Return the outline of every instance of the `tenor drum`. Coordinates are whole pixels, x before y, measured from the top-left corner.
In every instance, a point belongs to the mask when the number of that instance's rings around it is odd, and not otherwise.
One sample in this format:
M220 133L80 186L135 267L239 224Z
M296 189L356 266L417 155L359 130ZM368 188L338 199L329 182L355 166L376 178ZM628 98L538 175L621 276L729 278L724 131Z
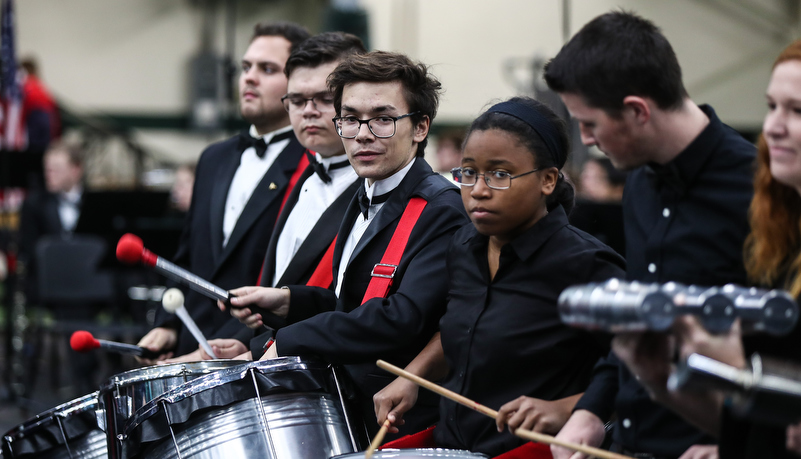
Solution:
M213 373L219 370L235 367L241 365L242 361L224 360L209 360L205 361L160 365L141 368L117 374L108 380L100 389L98 398L101 426L106 432L110 446L113 441L119 436L124 425L136 411L155 398L190 381ZM110 456L114 459L113 449L110 447Z
M386 459L390 458L397 459L410 459L427 458L450 459L487 459L488 455L462 450L458 450L434 448L416 448L412 449L385 449L375 451L372 457L378 459ZM363 452L341 455L330 459L361 459L365 457L365 452Z
M364 423L350 406L352 397L331 365L297 357L285 357L266 361L251 362L194 380L153 400L134 414L116 443L120 458L186 459L190 458L211 459L253 457L268 459L327 459L333 456L361 450L368 444Z
M99 427L96 413L98 405L97 398L99 393L95 392L56 407L40 414L7 432L2 438L2 458L8 459L16 458L59 459L63 458L78 459L107 458L106 436Z

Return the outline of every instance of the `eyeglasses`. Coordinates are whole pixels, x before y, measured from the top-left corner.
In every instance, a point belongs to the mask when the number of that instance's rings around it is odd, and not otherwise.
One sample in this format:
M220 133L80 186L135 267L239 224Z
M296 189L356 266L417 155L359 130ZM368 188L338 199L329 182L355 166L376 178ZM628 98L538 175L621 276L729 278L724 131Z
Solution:
M333 97L327 93L320 93L308 98L305 97L299 94L288 94L283 96L281 100L286 111L292 113L296 113L304 110L308 101L311 101L315 110L322 111L328 111L333 110L334 104Z
M365 120L361 120L354 116L340 116L332 119L340 137L348 139L353 139L358 135L362 124L367 124L369 130L376 138L389 138L395 135L396 129L396 122L401 119L418 114L420 112L413 112L395 117L386 115L376 117Z
M479 176L483 176L486 184L490 188L500 190L511 188L512 180L523 176L531 174L540 170L539 168L525 173L514 176L504 171L490 171L483 173L479 173L471 168L463 168L457 167L450 171L453 176L454 180L462 186L466 186L473 187L477 182Z

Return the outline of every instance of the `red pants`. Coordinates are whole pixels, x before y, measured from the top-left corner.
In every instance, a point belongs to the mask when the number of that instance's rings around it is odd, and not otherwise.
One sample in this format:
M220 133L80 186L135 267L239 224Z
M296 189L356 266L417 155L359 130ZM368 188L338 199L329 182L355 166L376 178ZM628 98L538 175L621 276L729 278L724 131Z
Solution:
M420 448L436 448L437 446L434 441L433 436L434 427L430 427L429 429L410 435L405 436L396 440L384 444L380 449L391 448L399 449ZM519 447L495 457L494 459L552 459L550 448L547 444L529 442Z

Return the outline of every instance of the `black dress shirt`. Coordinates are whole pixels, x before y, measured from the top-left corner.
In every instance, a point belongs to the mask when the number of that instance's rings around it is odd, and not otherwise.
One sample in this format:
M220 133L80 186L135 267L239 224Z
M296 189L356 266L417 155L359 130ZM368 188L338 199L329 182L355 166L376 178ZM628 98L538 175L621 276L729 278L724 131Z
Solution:
M573 284L599 281L624 276L625 261L618 254L589 235L569 225L562 206L558 206L529 229L501 249L499 269L491 281L487 258L488 238L479 234L473 225L464 226L454 237L448 255L449 299L446 313L440 321L443 349L451 371L444 384L447 388L494 409L522 395L548 400L554 400L580 393L586 388L595 362L608 351L608 337L565 326L560 320L557 309L557 299L562 290ZM443 398L440 403L440 422L434 432L437 445L480 452L495 456L525 443L507 431L499 435L491 418Z
M742 257L743 244L748 232L747 211L752 195L752 168L756 148L719 120L711 106L700 106L711 122L690 145L666 166L648 165L632 171L626 184L623 201L624 225L626 236L627 276L629 280L664 283L670 281L701 285L745 284L746 280ZM592 382L575 409L588 409L605 421L616 411L618 419L614 435L614 440L628 450L668 457L677 457L693 444L714 444L714 439L691 426L676 415L652 401L645 390L619 360L612 353L595 368Z

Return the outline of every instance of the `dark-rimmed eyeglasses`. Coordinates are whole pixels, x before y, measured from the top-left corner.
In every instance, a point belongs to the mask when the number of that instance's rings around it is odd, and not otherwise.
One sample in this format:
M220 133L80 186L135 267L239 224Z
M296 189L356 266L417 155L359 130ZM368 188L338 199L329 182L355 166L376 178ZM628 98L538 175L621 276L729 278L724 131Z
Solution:
M283 105L286 111L291 113L295 113L303 111L310 100L315 110L320 111L326 111L333 110L334 104L333 96L327 93L318 93L311 97L307 98L299 94L290 94L284 95L281 99Z
M359 119L354 116L340 116L332 119L335 125L338 135L343 138L352 139L358 135L362 124L367 124L369 130L376 138L389 138L395 135L396 129L396 121L418 114L420 112L413 112L395 117L387 115L383 115L364 120Z
M453 176L454 180L462 186L466 186L473 187L477 182L479 176L483 176L486 184L489 188L500 190L511 188L512 180L520 177L534 173L540 170L539 168L519 175L513 176L507 172L501 171L488 171L484 173L479 173L475 170L471 168L456 167L450 171Z

